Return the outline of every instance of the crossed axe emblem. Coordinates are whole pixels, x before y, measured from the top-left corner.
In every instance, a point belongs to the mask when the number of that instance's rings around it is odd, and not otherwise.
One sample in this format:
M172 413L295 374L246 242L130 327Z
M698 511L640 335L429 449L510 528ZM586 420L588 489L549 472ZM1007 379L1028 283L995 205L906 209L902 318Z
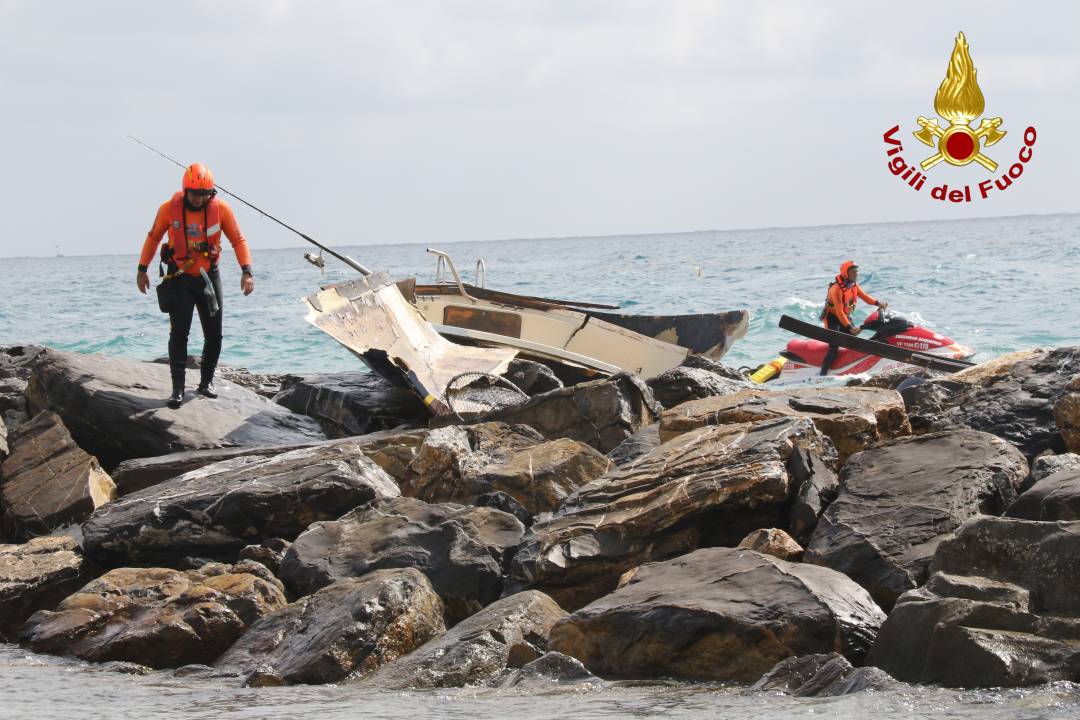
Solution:
M959 166L966 165L973 161L977 162L991 172L996 171L997 163L979 151L981 140L985 138L984 147L992 146L1004 137L1007 133L998 129L1003 121L1001 117L983 119L978 129L973 131L966 122L953 123L947 128L942 128L937 121L920 116L917 120L922 129L914 133L915 137L925 144L934 147L936 138L938 152L922 161L920 165L925 172L943 160L951 164Z

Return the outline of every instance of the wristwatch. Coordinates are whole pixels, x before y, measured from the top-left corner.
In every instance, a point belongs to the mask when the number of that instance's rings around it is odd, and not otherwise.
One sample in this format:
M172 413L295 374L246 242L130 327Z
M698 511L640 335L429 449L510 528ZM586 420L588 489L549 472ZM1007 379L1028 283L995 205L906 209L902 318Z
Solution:
M242 275L253 276L252 270L250 265L244 265L246 266L242 266Z

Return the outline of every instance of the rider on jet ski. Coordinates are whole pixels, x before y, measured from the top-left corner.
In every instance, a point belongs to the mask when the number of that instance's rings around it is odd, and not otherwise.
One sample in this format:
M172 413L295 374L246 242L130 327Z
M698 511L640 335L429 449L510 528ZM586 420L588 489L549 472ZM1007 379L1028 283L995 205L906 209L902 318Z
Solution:
M829 285L826 303L821 318L828 329L847 332L853 335L858 335L862 329L851 322L850 316L855 309L857 298L883 309L889 307L886 301L878 301L863 291L857 282L858 266L850 259L840 265L840 272ZM826 376L838 352L838 345L830 344L819 373Z

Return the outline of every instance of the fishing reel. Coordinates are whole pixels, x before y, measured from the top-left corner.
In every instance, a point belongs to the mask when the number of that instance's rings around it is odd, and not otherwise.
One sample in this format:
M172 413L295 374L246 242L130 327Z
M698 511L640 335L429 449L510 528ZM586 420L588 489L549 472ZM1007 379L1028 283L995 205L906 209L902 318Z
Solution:
M304 253L304 259L316 267L318 267L322 273L325 273L325 260L322 255L322 250L318 255L308 252Z

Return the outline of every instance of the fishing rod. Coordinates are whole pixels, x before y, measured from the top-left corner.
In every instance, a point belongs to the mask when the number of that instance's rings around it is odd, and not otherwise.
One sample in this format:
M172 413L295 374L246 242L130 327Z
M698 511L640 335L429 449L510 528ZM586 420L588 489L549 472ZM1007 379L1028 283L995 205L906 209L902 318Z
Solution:
M299 236L310 243L366 276L371 275L371 271L350 257L340 254L303 233L216 183L216 188L260 214ZM187 167L175 159L165 154L133 136L129 135L127 137L174 164L183 169ZM321 269L324 265L321 257L317 258L306 252L305 258L310 262Z

